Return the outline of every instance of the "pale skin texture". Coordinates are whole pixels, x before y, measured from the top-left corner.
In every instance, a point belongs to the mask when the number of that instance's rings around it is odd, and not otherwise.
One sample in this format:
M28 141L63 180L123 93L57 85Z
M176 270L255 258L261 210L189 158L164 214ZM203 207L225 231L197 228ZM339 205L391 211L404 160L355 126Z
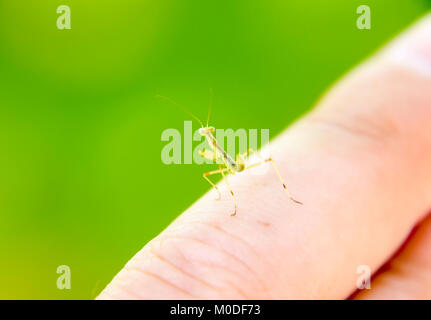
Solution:
M245 172L228 177L238 201L238 214L231 218L232 202L225 184L219 184L223 199L215 201L213 191L200 199L131 259L98 298L104 299L344 299L352 296L360 299L431 298L431 217L427 217L431 208L431 17L428 16L385 49L347 75L324 96L314 109L271 143L271 152L290 191L304 206L297 205L286 196L274 171L268 170L260 177ZM373 273L384 265L389 266L372 278L371 289L356 292L358 265L369 265ZM405 241L412 229L422 222L397 255L393 256Z

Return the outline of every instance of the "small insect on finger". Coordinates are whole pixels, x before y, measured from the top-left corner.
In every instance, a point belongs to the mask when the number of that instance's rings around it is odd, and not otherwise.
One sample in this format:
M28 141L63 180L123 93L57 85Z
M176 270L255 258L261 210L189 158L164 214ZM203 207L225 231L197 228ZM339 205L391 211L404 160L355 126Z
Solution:
M212 106L212 90L210 90L210 104L208 110L207 121L205 126L200 119L185 108L169 98L158 95L161 98L173 104L183 111L188 114L202 126L198 131L200 135L205 137L212 150L203 150L198 153L203 157L207 159L216 161L221 160L223 164L219 168L218 170L211 171L203 174L203 178L217 191L218 195L217 201L222 197L219 189L214 182L210 180L208 176L216 174L221 174L232 196L234 207L234 211L230 216L235 216L237 212L237 202L233 191L225 175L225 173L235 174L268 162L272 163L274 169L287 194L292 201L303 206L303 203L293 198L293 197L288 190L280 173L273 159L269 158L247 166L244 159L254 152L252 149L248 149L244 154L238 154L235 161L224 149L217 141L213 134L215 132L215 128L208 125Z

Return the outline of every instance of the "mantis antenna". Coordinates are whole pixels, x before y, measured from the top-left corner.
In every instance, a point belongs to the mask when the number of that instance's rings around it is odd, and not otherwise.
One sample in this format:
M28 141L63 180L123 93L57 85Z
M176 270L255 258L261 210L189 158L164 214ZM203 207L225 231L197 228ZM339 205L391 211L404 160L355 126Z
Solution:
M160 95L156 95L157 98L159 98L163 99L168 102L169 102L177 107L181 110L189 115L193 118L198 121L202 128L203 127L204 127L202 122L200 119L187 109L181 105L177 103L173 100L167 97Z
M213 103L213 90L214 89L210 88L209 93L210 93L209 102L208 112L206 126L207 124L207 128L208 127L210 116L211 111Z

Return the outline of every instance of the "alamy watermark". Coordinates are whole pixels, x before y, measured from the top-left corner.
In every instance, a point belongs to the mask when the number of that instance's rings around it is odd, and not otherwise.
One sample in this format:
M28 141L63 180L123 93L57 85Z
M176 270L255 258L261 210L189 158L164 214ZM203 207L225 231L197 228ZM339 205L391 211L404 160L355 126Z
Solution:
M371 8L367 5L361 5L356 8L356 13L360 15L356 21L356 25L358 29L363 30L367 30L371 29ZM71 8L67 5L60 5L57 9L57 13L61 15L57 19L57 28L60 30L71 30Z
M358 29L363 30L370 30L371 28L371 8L367 5L361 5L357 7L356 13L361 15L357 18L356 23L356 25Z
M70 30L71 28L71 10L69 6L65 5L60 5L57 9L56 13L61 14L57 19L57 28L60 30L66 30L64 29Z
M61 274L60 275L57 279L57 287L60 291L65 289L70 290L71 288L71 270L69 266L65 265L61 265L57 267L57 274Z
M357 288L360 290L367 289L371 289L371 275L372 277L371 268L367 265L359 265L356 270L356 273L360 275L357 279L356 284Z
M165 165L180 164L223 164L223 158L211 159L205 158L200 154L206 150L212 150L212 148L208 143L204 136L199 133L199 128L194 131L192 121L184 121L184 125L183 132L177 129L171 128L165 129L161 135L161 141L166 142L161 151L161 160ZM269 129L245 129L241 128L236 130L232 129L214 129L214 136L219 144L227 153L233 157L240 152L244 152L249 149L256 150L269 143ZM266 148L259 152L259 157L268 158L268 151ZM200 144L196 145L197 141Z

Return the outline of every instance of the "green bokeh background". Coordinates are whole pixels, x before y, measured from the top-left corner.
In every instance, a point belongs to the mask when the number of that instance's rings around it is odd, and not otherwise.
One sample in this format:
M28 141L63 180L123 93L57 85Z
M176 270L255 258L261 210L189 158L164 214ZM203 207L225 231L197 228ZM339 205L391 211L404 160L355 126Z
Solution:
M188 116L153 97L158 93L172 97L204 119L208 104L209 88L215 88L215 101L211 123L218 128L270 128L272 137L311 107L326 88L353 66L360 62L431 7L430 0L382 0L368 1L338 0L260 0L132 0L126 1L102 0L0 0L0 298L61 299L94 298L133 254L209 188L200 175L206 168L196 165L163 165L159 155L164 144L159 137L165 128L181 128ZM372 9L372 30L356 29L356 7L367 3ZM63 4L69 5L72 12L72 30L56 29L57 7ZM71 267L72 290L58 290L56 268L64 264Z

